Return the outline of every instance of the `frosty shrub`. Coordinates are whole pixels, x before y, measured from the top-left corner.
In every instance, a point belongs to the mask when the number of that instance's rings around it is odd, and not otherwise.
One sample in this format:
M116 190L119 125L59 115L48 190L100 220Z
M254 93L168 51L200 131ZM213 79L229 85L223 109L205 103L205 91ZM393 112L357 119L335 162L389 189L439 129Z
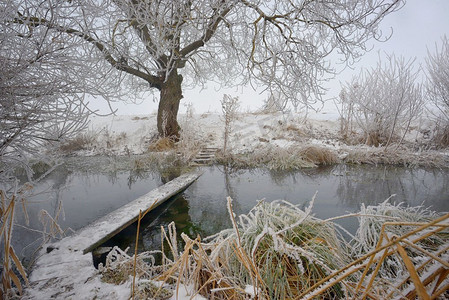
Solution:
M223 153L226 155L228 151L228 145L233 123L237 117L237 112L239 108L239 101L238 97L233 97L225 94L221 102L224 124L224 136Z
M371 146L378 146L382 145L387 147L394 141L402 142L404 136L409 129L411 122L417 118L425 103L421 84L417 83L418 72L413 68L414 60L406 60L388 55L386 63L379 62L377 67L367 70L363 70L358 77L354 77L351 82L346 83L343 87L339 100L342 107L340 111L342 123L341 128L343 137L348 137L351 133L354 123L362 129L364 143Z
M436 124L436 131L433 140L436 145L444 147L449 147L449 42L447 37L442 37L442 44L440 49L436 49L435 53L429 53L426 61L427 67L427 94L430 100L438 109L438 118Z
M184 106L186 107L186 112L184 117L180 123L181 125L180 138L176 145L176 149L184 161L189 161L194 158L199 151L202 145L201 137L201 128L196 121L194 115L195 111L191 102Z

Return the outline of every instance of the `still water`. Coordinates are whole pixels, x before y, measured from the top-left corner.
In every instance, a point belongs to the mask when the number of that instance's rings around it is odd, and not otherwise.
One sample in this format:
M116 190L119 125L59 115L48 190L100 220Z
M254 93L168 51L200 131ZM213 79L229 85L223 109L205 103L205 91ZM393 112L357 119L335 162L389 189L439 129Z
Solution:
M304 170L292 172L271 172L263 169L243 170L232 172L219 166L203 167L204 174L183 193L165 203L147 216L142 224L139 245L141 251L160 249L160 228L167 225L172 221L176 222L178 234L183 232L194 238L198 234L204 236L212 234L231 226L226 206L226 196L234 198L233 206L236 214L247 213L260 200L269 201L283 199L295 204L307 205L317 191L313 212L317 218L326 218L341 215L359 210L361 204L370 205L382 202L393 194L397 194L390 201L411 206L423 205L439 212L449 212L449 171L434 169L409 169L393 167L358 166L336 165L331 167ZM30 221L26 226L24 213L20 209L16 218L18 225L15 229L16 240L14 246L22 257L29 257L37 245L36 239L43 235L39 232L26 229L41 230L43 225L38 216L43 208L53 217L58 215L59 206L63 208L59 214L58 222L61 228L76 230L163 184L168 179L155 172L132 172L123 167L116 167L121 164L112 158L86 158L68 165L60 167L39 183L34 189L35 195L27 201L27 210ZM122 247L133 246L135 242L136 225L132 225L108 243L118 244ZM351 231L355 231L357 219L344 219L339 222Z
M32 190L32 196L26 199L24 205L18 205L16 209L13 244L15 251L27 262L42 242L44 235L42 231L49 232L53 230L51 217L56 220L61 229L68 234L79 229L150 191L163 183L159 174L152 172L137 172L129 170L133 160L124 158L93 157L89 158L71 158L37 183Z
M182 194L168 202L148 216L142 226L139 242L139 251L161 249L161 227L175 220L178 236L182 231L191 237L212 235L222 229L231 228L226 199L229 194L233 199L233 207L237 215L248 212L260 200L269 201L283 199L292 203L306 206L317 192L313 210L315 216L323 219L358 211L362 203L369 205L381 203L393 194L397 194L390 201L394 203L402 203L407 206L424 206L440 212L449 212L449 171L386 167L337 165L330 167L291 172L270 172L261 169L227 172L221 167L204 167L204 174ZM110 242L109 245L118 244L123 248L127 246L134 247L136 230L135 226L131 226L123 233ZM354 217L337 221L354 234L358 223Z

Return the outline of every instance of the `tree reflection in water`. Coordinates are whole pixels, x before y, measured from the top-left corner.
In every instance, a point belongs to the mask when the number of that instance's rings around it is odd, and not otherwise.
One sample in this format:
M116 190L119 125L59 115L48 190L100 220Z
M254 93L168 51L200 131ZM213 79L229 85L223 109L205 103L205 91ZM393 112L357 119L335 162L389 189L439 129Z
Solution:
M234 212L238 215L247 213L262 199L269 201L284 199L294 204L306 205L318 190L313 212L316 217L323 219L359 210L361 204L370 205L382 202L392 194L398 195L391 200L413 206L419 205L430 206L437 211L449 211L449 170L388 167L336 165L336 166L301 170L293 172L276 172L263 169L243 170L237 171L222 167L212 166L203 168L204 174L183 193L169 201L147 216L142 224L139 243L141 250L160 249L161 244L160 233L161 226L167 226L172 220L176 223L178 235L183 232L194 238L198 234L204 237L231 226L226 204L226 197L231 196L234 200ZM34 190L40 194L30 200L28 213L32 219L43 208L54 213L61 200L65 211L65 219L61 219L61 227L77 229L132 200L180 174L180 170L176 172L159 173L143 170L131 170L120 168L122 162L108 158L99 158L88 159L84 158L66 169L62 168L57 172L51 174ZM113 240L123 247L129 246L134 247L136 229L134 224ZM341 220L342 226L357 227L357 220ZM22 248L31 241L25 233L20 233ZM38 229L40 225L36 216L32 221Z

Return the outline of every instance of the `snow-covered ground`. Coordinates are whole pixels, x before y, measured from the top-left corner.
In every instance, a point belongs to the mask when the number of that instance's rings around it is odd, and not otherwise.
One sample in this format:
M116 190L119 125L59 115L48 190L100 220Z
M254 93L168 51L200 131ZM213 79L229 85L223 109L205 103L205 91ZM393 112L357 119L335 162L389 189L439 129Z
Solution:
M300 114L289 114L273 113L269 114L243 113L238 115L232 124L229 145L232 152L237 153L249 152L268 145L284 148L305 143L327 147L338 150L345 146L341 141L340 124L337 115L315 114L306 117ZM77 155L113 154L120 155L147 153L149 144L157 136L156 123L156 114L135 116L125 115L101 117L95 116L91 118L86 134L94 140L84 151L77 151ZM224 126L223 116L212 113L206 113L195 115L179 115L178 120L183 131L181 137L193 140L203 146L219 148L223 148ZM428 125L415 127L406 135L405 142L423 142L426 138L423 134Z
M81 251L74 251L65 248L61 248L44 255L38 262L44 266L38 266L32 273L30 277L31 286L26 289L23 299L33 299L37 300L46 299L94 299L125 300L130 299L132 288L132 277L121 284L112 284L102 281L100 273L93 265L91 253L83 255ZM181 285L178 289L169 299L176 299L181 300L188 299L199 300L204 298L198 295L192 297L192 287ZM176 285L171 287L176 290Z

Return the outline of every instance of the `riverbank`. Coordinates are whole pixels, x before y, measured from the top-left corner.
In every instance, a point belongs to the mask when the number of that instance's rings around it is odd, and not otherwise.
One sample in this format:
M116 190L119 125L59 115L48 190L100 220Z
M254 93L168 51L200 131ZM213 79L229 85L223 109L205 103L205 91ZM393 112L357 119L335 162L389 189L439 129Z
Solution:
M106 155L110 156L121 155L129 156L139 154L148 154L148 158L141 161L143 167L151 161L160 165L177 163L183 165L189 164L202 148L217 148L216 162L237 168L266 167L270 169L289 170L339 163L399 165L409 167L433 167L442 168L449 167L449 149L439 148L435 145L432 134L436 130L430 121L420 120L419 124L415 124L406 132L399 132L386 147L381 144L375 146L366 144L366 139L360 130L354 129L349 137L342 134L340 119L325 119L327 115L314 115L315 119L298 114L263 113L243 113L236 115L232 122L228 137L224 133L224 121L221 115L210 113L198 115L191 113L179 116L179 122L182 128L180 140L175 143L169 140L157 138L156 123L156 115L92 117L88 128L76 138L61 144L60 151L63 155L80 156ZM227 144L224 152L225 139Z

